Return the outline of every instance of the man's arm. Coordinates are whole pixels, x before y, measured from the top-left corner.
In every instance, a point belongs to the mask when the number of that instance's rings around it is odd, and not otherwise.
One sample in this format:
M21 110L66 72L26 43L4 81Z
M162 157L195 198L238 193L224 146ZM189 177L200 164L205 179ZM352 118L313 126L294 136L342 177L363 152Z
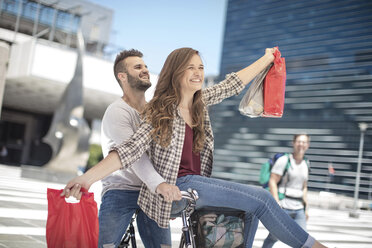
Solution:
M116 108L108 109L106 113L103 121L102 132L117 145L120 144L131 137L134 132L135 132L134 127L136 124L133 118L137 118L132 111L126 109L119 106L114 106ZM143 182L147 185L151 192L161 194L166 199L178 199L181 195L178 188L167 183L161 175L156 171L146 153L145 152L137 162L133 163L132 168L134 172L138 177ZM110 144L105 144L102 141L102 146L110 146Z
M278 203L279 204L280 202L278 192L278 184L280 181L282 177L289 159L287 156L282 156L277 159L272 168L269 182L269 187L270 191L274 198Z
M117 152L113 151L96 165L80 176L76 177L67 183L61 195L62 196L68 197L72 196L79 200L81 199L82 193L81 188L88 190L94 182L98 181L109 175L115 171L121 168L121 162L119 156ZM156 191L163 196L165 200L171 202L174 200L181 200L182 196L178 187L164 182L158 185Z
M303 201L305 210L306 220L309 218L308 211L308 205L307 194L308 190L307 185L307 181L304 182L303 191Z
M280 203L279 197L278 194L278 189L277 185L281 178L281 175L275 174L276 173L271 173L269 182L269 186L270 192L278 204Z
M94 182L98 181L107 176L113 172L121 168L121 162L119 156L117 152L112 152L97 164L82 175L77 177L68 182L60 196L64 196L68 197L72 196L80 200L82 195L81 188L88 190Z

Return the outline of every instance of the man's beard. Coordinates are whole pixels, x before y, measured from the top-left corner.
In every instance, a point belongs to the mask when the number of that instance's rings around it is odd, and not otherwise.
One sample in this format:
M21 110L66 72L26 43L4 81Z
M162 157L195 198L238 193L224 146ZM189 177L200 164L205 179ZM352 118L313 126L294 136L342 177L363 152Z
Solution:
M127 74L128 84L134 89L140 90L142 91L146 91L150 86L151 88L151 82L149 81L144 81L139 78L132 77L128 72Z

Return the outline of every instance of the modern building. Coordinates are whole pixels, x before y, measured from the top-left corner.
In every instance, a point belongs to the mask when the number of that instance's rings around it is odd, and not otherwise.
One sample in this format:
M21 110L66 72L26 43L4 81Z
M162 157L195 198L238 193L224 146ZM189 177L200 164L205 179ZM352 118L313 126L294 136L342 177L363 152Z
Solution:
M308 156L311 161L311 169L309 185L311 190L320 190L353 195L355 190L357 176L360 175L359 192L362 197L371 199L372 189L372 17L372 2L367 0L293 1L279 1L275 0L257 1L228 0L223 47L220 71L221 75L236 71L248 65L264 54L264 48L278 46L286 60L287 76L284 114L282 118L258 118L254 119L241 115L238 111L239 102L244 94L226 100L212 109L213 126L216 141L215 146L215 159L214 176L257 185L261 165L277 152L291 152L292 135L299 132L305 132L311 135L311 147L308 152ZM360 129L364 122L368 128L365 132ZM363 152L358 151L363 144ZM358 164L361 169L358 174Z
M85 42L85 54L83 58L84 118L92 125L101 119L107 106L121 94L121 90L113 75L113 59L119 49L110 43L111 26L114 10L83 0L0 0L0 42L4 42L10 46L10 53L7 64L7 71L4 88L4 95L0 101L2 105L0 127L0 149L5 150L0 159L0 163L12 164L43 165L50 159L51 152L50 147L42 141L50 126L52 118L63 93L74 74L77 58L77 32L81 29Z

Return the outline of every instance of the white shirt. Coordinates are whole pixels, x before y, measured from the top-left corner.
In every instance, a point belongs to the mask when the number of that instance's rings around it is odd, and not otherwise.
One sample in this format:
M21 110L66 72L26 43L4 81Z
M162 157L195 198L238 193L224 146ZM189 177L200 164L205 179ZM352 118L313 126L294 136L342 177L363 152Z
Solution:
M101 135L101 143L103 154L106 157L112 146L120 144L132 136L132 135L137 129L141 121L138 112L127 104L121 97L107 107L103 119L102 118ZM157 173L147 155L148 154L143 154L141 158L136 162L133 165L130 169L124 170L118 170L101 180L102 184L102 196L109 190L113 189L132 190L140 190L142 183L145 183L154 194L157 186L161 183L166 181Z
M298 198L303 198L303 188L304 184L308 179L308 166L305 160L302 160L298 165L292 155L290 153L289 157L291 164L285 176L283 177L278 189L279 193L283 193L287 196ZM291 199L286 197L280 201L281 206L286 209L296 210L304 208L302 201L294 199ZM285 154L277 160L273 166L271 172L282 176L285 168L288 162L288 158Z

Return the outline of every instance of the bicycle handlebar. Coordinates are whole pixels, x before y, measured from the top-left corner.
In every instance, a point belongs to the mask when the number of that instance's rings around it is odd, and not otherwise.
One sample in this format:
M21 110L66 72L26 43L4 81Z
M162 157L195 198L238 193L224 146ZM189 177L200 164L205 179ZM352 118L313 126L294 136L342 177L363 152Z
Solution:
M188 191L181 191L182 197L182 198L187 200L190 201L197 202L195 201L199 199L199 197L197 191L192 189L188 189Z

